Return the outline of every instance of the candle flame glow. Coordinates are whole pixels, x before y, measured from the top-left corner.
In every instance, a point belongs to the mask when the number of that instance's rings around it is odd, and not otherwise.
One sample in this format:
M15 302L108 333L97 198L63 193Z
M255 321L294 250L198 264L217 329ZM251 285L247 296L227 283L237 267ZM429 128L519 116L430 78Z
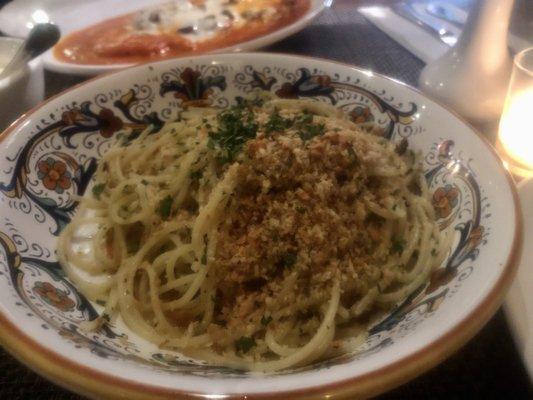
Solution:
M501 119L499 133L499 140L504 150L511 159L524 167L533 171L533 124L532 120L533 106L533 88L529 88L514 95L508 99L508 103Z

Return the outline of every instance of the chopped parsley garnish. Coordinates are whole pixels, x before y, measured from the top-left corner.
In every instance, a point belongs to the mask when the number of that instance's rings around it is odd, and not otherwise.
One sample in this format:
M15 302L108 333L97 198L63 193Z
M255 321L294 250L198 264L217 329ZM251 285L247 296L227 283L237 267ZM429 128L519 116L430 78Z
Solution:
M299 130L298 134L303 141L307 141L317 136L323 135L325 132L325 126L323 123L317 124L313 124L313 114L306 110L304 110L304 113L295 120L294 124Z
M359 161L359 159L354 149L350 146L347 150L352 160L352 165L356 165Z
M93 194L96 199L100 200L100 196L103 192L105 189L106 185L103 183L102 183L94 186L93 185L92 192Z
M304 110L302 115L298 118L296 122L301 126L312 124L313 120L313 114L307 110Z
M393 254L396 253L401 254L403 251L405 246L405 242L402 240L394 240L392 243L391 249L391 253Z
M270 316L267 317L263 316L262 316L261 320L261 324L264 326L266 326L272 321L272 317Z
M204 243L204 251L201 259L201 263L205 265L207 264L207 254L208 240L207 235L204 235L203 239Z
M284 255L281 260L281 265L285 268L291 268L296 262L297 258L297 254L290 252Z
M171 209L173 201L171 196L170 195L160 201L158 211L159 215L164 219L168 219L171 213Z
M197 181L202 178L203 174L203 171L201 170L197 170L192 172L191 172L190 176L193 181Z
M242 336L242 337L235 341L235 347L237 351L244 354L248 352L254 347L256 346L256 344L255 340L251 337Z
M239 104L218 114L217 118L218 122L218 127L216 132L209 132L209 148L222 150L219 158L223 163L233 161L240 151L245 142L256 137L258 129L258 125L255 121L253 112L247 108L244 104Z
M294 122L294 120L283 118L279 113L277 109L270 117L269 121L265 125L265 133L268 135L274 132L282 132L292 126Z
M205 247L201 260L201 263L205 265L207 264L207 247Z
M324 135L325 131L325 125L321 123L316 125L312 124L307 125L301 128L299 135L302 140L305 141L311 140L313 137Z

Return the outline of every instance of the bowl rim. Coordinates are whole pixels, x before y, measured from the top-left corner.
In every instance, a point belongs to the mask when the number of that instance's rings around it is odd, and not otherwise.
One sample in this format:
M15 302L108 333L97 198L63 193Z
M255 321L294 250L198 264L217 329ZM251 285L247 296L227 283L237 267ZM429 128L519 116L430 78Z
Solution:
M523 225L521 208L515 182L494 148L482 134L466 120L452 109L417 89L397 79L363 68L350 64L318 57L305 56L275 52L242 52L240 53L228 53L206 54L202 58L223 56L252 58L256 55L318 61L334 64L364 73L369 73L402 86L432 101L466 125L479 138L481 142L495 158L510 187L515 213L513 242L507 258L500 275L489 293L461 321L439 336L423 348L379 369L354 377L331 383L304 389L287 390L248 394L245 398L258 399L289 398L294 399L321 399L326 393L328 398L367 397L374 396L401 385L430 369L451 355L481 330L501 305L517 271L523 245ZM28 367L58 385L78 393L95 398L121 398L151 400L176 398L185 399L207 398L209 394L160 387L113 376L71 360L37 342L9 320L0 308L0 344L13 356ZM91 84L95 81L129 70L172 61L179 62L192 57L178 57L172 59L138 64L119 71L111 71L77 84L49 98L22 115L0 134L0 144L35 113L48 103L68 93ZM230 393L222 395L224 399L240 399L244 394Z

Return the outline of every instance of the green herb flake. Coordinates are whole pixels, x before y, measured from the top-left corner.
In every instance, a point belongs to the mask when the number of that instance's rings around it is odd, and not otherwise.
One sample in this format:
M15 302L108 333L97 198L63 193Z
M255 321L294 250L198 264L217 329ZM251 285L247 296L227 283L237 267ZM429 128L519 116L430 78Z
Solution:
M347 150L350 157L352 161L352 165L357 165L359 161L359 159L354 149L350 146Z
M306 208L301 206L296 206L296 208L295 208L297 212L302 214L306 212Z
M159 205L158 212L161 217L166 220L170 217L173 200L171 196L170 195L160 201Z
M190 173L190 177L193 181L197 181L202 178L203 174L203 171L201 170L195 170L197 171L193 171Z
M265 125L264 129L266 134L269 135L275 132L282 132L289 128L293 125L294 121L290 119L284 118L280 115L277 108L270 117L269 121Z
M208 240L207 235L204 235L204 239L203 237L204 243L204 251L201 259L201 263L205 265L207 265L207 254Z
M301 126L312 124L313 120L313 114L308 110L303 110L303 114L299 117L297 123Z
M298 134L303 141L307 141L312 139L315 137L324 135L325 131L325 125L321 123L321 124L314 125L314 124L307 125L302 128Z
M281 260L281 263L284 268L291 268L296 263L297 259L297 254L290 252L284 255Z
M261 320L261 324L264 326L266 326L272 321L272 317L270 316L267 317L263 316L262 316Z
M239 104L217 114L218 126L216 132L209 132L209 138L208 147L212 149L219 149L221 152L219 159L222 163L232 162L241 150L243 146L247 141L256 137L258 129L258 125L255 121L253 112L245 107L243 104Z
M249 352L252 348L256 346L256 344L255 340L251 337L242 336L242 337L235 341L235 347L237 352L245 354Z
M405 245L405 241L401 240L394 240L392 243L391 249L391 253L393 254L398 253L396 254L400 254L403 252Z
M104 192L106 185L103 183L93 186L92 191L93 194L96 199L100 200L100 195Z
M207 247L204 251L204 252L201 259L201 263L205 265L207 264Z
M148 186L148 181L144 179L143 180L142 178L141 183L146 186L147 184Z

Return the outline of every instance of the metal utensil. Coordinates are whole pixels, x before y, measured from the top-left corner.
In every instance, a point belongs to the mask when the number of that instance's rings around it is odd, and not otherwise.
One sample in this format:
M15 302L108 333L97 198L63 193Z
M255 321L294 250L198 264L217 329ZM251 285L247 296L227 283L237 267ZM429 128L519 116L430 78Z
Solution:
M455 32L449 30L444 24L440 24L422 20L417 16L415 11L407 3L401 2L393 6L393 10L402 17L407 19L428 32L449 46L453 46L457 42L458 36Z
M25 65L32 59L38 56L57 43L60 37L60 33L59 29L56 25L49 23L45 23L41 24L37 24L31 31L27 38L22 44L12 59L0 74L0 79L4 78L9 75L18 70Z

